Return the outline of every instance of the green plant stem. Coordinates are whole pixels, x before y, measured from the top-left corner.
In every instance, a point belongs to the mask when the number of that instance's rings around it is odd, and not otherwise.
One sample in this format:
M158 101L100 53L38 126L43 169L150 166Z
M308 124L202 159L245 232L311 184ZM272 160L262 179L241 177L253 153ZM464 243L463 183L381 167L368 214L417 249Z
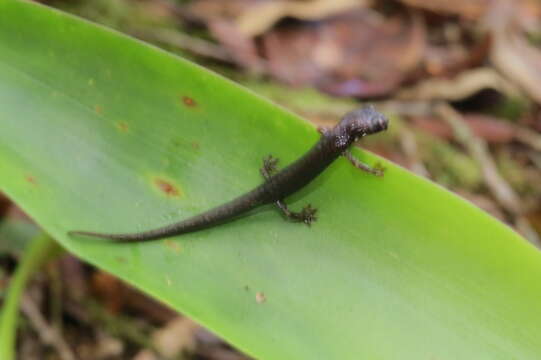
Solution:
M47 234L43 233L34 238L25 252L22 259L11 280L4 303L1 310L0 325L0 359L5 360L9 360L14 359L15 349L15 337L19 312L18 311L21 297L28 281L33 273L37 270L45 263L58 255L62 252L62 248L52 239Z

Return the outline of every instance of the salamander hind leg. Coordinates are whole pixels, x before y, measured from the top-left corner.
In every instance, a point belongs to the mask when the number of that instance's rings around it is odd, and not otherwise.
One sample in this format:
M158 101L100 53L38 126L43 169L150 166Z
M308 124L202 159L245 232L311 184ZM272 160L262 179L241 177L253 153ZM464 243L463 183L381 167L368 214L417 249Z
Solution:
M316 221L317 219L315 215L317 213L317 209L312 207L310 204L306 205L300 212L295 212L288 209L287 205L281 200L279 200L275 202L278 207L289 220L296 222L302 222L309 226L310 226L312 222ZM269 155L263 159L263 166L260 170L263 177L267 180L276 173L279 159L272 156L273 155Z
M368 166L370 165L365 164L359 160L354 157L349 151L345 151L343 154L355 167L361 170L380 177L384 175L385 169L380 163L375 163L377 164L373 167Z
M309 226L312 225L310 224L318 219L315 215L317 212L317 208L313 208L310 204L306 205L300 212L294 212L290 210L287 206L282 200L277 200L276 204L288 219L295 222L302 222Z

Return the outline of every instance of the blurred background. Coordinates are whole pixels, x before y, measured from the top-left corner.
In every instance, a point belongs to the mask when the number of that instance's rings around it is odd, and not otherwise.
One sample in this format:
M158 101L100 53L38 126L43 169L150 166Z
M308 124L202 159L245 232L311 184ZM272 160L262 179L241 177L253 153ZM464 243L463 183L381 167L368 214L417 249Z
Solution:
M537 247L541 245L541 17L541 2L534 0L379 0L56 0L43 3L116 29L201 64L247 87L321 126L332 126L346 112L362 103L371 103L393 118L388 133L364 139L362 146L418 174L442 185L509 225ZM131 288L112 276L67 255L51 264L33 282L23 301L24 319L19 336L20 359L75 359L75 354L82 359L200 359L239 360L248 358L193 322ZM0 193L0 293L3 292L25 244L10 241L12 231L38 233L32 222ZM48 305L50 315L46 319L39 310Z

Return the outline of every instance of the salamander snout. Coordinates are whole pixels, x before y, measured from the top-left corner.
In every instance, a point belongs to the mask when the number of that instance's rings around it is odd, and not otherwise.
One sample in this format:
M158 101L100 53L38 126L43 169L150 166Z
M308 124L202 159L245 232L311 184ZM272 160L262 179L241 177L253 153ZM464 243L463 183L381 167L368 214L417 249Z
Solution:
M382 114L378 112L371 107L370 106L371 114L368 114L367 126L365 130L366 135L386 130L388 127L388 119Z
M388 120L384 115L377 111L371 105L363 108L352 111L345 115L342 120L341 128L346 130L350 136L357 138L382 131L388 129Z

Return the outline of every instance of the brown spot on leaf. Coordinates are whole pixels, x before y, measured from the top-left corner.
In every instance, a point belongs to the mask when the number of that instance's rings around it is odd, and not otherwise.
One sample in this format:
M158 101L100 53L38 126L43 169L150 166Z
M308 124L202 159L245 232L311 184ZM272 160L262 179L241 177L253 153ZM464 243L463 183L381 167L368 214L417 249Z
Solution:
M180 196L180 192L179 190L175 185L168 181L162 178L156 178L154 179L154 183L158 188L158 189L166 195L170 197L176 197Z
M198 150L200 149L200 145L199 143L194 141L194 142L191 143L191 145L194 150Z
M98 105L95 105L94 108L95 112L99 115L101 115L103 113L103 109L102 106Z
M257 292L255 296L256 300L257 303L261 304L265 302L266 301L266 297L264 293L262 292Z
M115 257L115 260L120 263L124 263L126 262L126 258L119 256Z
M116 122L115 125L118 130L122 132L127 132L129 131L129 127L127 123L123 121L118 121L120 122Z
M189 107L195 107L197 106L197 102L192 98L187 96L182 96L182 100L183 104Z
M27 175L25 178L25 180L29 183L33 185L37 185L37 181L36 181L35 177L31 176L32 175Z
M167 239L166 241L165 239L165 244L168 248L172 249L175 253L179 254L180 253L182 249L180 245L176 242L173 241L169 239Z

